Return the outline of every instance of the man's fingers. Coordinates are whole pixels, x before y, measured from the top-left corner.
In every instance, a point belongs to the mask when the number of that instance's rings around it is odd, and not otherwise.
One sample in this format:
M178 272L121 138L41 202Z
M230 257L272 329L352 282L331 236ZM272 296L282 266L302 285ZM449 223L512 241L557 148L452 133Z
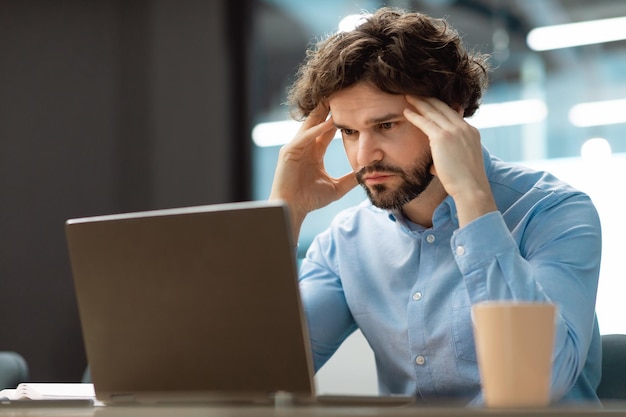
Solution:
M309 114L303 123L303 129L308 129L325 121L328 117L330 110L328 106L323 103L319 103L317 107Z
M431 120L440 126L444 127L449 124L455 124L460 120L462 120L462 116L456 111L439 99L432 97L428 97L406 96L407 102L413 106L420 115Z
M336 129L331 119L322 122L311 127L307 127L306 121L301 125L298 132L295 137L291 140L290 144L297 146L302 146L314 142L317 138L322 136L323 134L325 138L327 134L331 134L331 140L336 130Z
M409 108L405 108L403 113L406 119L419 129L430 138L434 134L441 130L440 126L431 119L426 117L414 110Z
M333 120L329 120L329 121L324 123L328 123L332 124L330 129L325 131L321 134L315 137L319 138L318 139L318 143L322 145L326 150L334 138L337 131L337 130L332 121Z
M359 184L357 183L356 175L352 172L351 172L341 177L336 179L336 186L338 193L338 198L342 197Z

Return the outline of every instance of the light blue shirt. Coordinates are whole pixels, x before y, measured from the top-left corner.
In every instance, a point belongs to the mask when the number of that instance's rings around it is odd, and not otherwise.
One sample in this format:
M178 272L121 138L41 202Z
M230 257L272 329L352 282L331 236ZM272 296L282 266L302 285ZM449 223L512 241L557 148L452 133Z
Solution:
M473 403L481 403L480 383L470 315L470 305L481 301L505 299L554 302L558 307L557 328L553 361L552 402L572 400L598 401L595 390L601 378L601 341L595 313L595 304L601 256L601 229L598 215L589 197L551 175L500 161L484 150L485 168L498 209L459 228L455 204L449 196L438 206L433 215L433 227L426 229L407 220L401 215L376 208L366 201L337 215L329 228L314 239L300 268L300 289L309 326L316 371L324 364L346 337L359 328L374 351L380 394L407 394L425 398L466 398Z

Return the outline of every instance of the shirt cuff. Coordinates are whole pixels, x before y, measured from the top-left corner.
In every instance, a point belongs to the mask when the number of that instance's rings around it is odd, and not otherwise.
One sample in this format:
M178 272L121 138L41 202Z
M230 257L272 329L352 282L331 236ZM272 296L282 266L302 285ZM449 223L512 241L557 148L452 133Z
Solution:
M467 275L483 265L492 261L497 254L514 250L518 250L517 246L499 211L495 211L486 214L474 220L468 224L454 232L450 242L452 251L458 266L463 275Z

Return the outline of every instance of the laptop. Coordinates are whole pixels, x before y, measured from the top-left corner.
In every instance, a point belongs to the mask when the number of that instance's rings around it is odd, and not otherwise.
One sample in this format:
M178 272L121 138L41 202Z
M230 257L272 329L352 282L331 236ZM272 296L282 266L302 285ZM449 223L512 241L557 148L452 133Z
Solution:
M65 226L68 247L86 353L97 400L105 404L181 402L229 402L262 403L288 399L296 403L407 404L412 397L316 396L312 356L307 328L298 288L296 259L287 206L281 202L249 201L240 202L69 219Z

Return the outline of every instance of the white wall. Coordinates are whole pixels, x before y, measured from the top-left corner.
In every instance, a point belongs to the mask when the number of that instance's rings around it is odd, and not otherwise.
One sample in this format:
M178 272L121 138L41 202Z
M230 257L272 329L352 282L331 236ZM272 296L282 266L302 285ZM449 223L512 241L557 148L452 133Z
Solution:
M531 162L525 161L524 165L547 170L581 190L589 194L598 210L602 224L603 248L600 278L596 306L601 334L626 333L626 306L623 295L626 291L626 258L622 252L625 247L622 238L626 232L626 218L624 214L626 206L626 186L626 153L617 153L609 157L589 160L580 158L551 159Z
M317 389L319 394L349 394L378 395L377 376L374 361L374 355L361 332L357 331L350 336L346 340L335 354L316 374Z

